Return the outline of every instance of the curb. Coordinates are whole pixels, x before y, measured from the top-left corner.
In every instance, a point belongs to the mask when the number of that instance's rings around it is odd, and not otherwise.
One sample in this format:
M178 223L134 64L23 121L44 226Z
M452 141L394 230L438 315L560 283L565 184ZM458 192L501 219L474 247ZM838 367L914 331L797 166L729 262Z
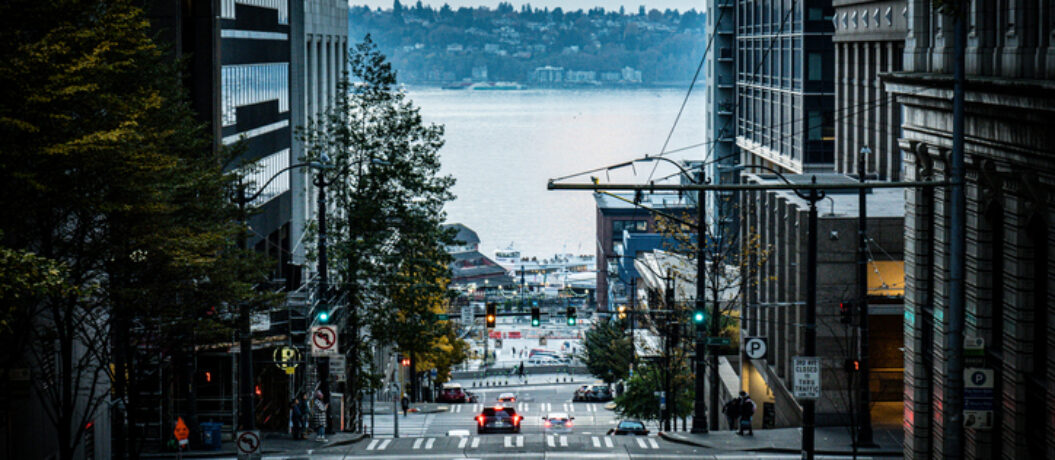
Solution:
M369 437L366 433L358 433L350 438L344 440L332 442L325 445L321 447L322 449L341 446L353 444L357 443L366 438Z
M718 447L711 444L691 439L666 432L658 432L657 435L665 440L675 443L717 450L749 452L769 453L797 454L801 453L801 449L766 447L754 448ZM860 456L865 455L873 457L894 457L901 458L905 454L901 451L877 450L859 449L857 453ZM819 455L835 455L844 456L853 454L852 450L815 449L815 453Z

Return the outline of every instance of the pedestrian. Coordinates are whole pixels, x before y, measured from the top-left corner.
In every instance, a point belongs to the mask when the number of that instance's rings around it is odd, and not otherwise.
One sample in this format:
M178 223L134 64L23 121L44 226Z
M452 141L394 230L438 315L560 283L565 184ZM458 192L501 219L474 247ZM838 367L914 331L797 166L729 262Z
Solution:
M753 436L753 429L751 421L753 415L756 409L756 406L754 402L746 392L740 391L740 426L738 434L743 435L745 430L749 433L746 434Z
M726 417L729 429L734 431L738 430L738 421L740 417L740 397L732 398L723 405L722 412Z
M401 399L401 405L403 412L405 418L407 416L410 404L410 401L406 394L404 394Z
M325 432L327 421L327 415L328 403L324 402L324 397L323 392L316 390L313 408L313 419L317 432L316 441L323 442L327 442L325 436Z
M298 394L291 402L290 407L291 435L293 440L302 440L303 422L303 415L301 403L301 395Z

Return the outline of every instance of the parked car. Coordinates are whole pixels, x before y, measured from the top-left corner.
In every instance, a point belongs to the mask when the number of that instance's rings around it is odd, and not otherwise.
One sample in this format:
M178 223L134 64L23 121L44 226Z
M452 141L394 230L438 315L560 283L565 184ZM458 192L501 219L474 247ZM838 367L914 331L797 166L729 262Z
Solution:
M648 435L649 431L641 421L635 420L623 420L618 423L616 427L609 430L607 434L612 435Z
M576 402L586 401L586 395L589 391L590 387L589 385L583 385L574 391L572 400Z
M543 429L545 434L568 434L572 432L574 418L563 412L553 412L542 418L543 422Z
M593 385L586 394L586 400L591 401L598 401L601 402L614 400L611 388L606 385Z
M464 391L464 392L467 398L465 402L470 403L475 403L479 402L479 397L475 393L468 391Z
M468 393L463 390L460 384L454 383L447 383L449 384L444 384L437 398L437 402L446 403L462 403L473 402Z
M494 406L496 407L485 407L480 414L476 417L477 425L477 433L482 434L490 432L505 431L512 433L519 433L520 431L522 418L513 407Z

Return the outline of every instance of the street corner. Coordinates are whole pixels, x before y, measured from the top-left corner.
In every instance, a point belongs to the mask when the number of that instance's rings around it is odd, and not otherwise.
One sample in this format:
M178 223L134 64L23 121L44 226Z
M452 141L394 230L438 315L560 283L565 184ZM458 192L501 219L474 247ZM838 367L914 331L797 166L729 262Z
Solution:
M682 434L661 431L657 433L660 438L671 442L676 443L698 447L709 448L715 448L712 445L702 441L701 439L697 439L698 435Z
M350 445L355 444L365 439L371 437L367 434L363 433L340 433L333 435L331 440L319 448L324 449Z

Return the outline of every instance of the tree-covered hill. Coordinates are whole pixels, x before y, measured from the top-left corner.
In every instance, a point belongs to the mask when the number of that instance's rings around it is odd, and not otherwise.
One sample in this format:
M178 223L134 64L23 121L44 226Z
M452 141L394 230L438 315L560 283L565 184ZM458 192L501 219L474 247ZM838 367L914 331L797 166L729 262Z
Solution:
M632 12L599 8L571 11L540 9L525 5L518 10L509 3L501 3L495 10L487 7L453 9L447 5L437 9L418 3L408 7L396 0L390 10L374 10L361 6L349 9L350 38L357 40L370 33L398 70L402 81L413 83L448 83L470 79L474 81L516 81L530 84L539 83L536 68L560 68L561 84L638 84L655 85L684 83L691 79L705 47L705 15L692 10L685 12L640 9Z

